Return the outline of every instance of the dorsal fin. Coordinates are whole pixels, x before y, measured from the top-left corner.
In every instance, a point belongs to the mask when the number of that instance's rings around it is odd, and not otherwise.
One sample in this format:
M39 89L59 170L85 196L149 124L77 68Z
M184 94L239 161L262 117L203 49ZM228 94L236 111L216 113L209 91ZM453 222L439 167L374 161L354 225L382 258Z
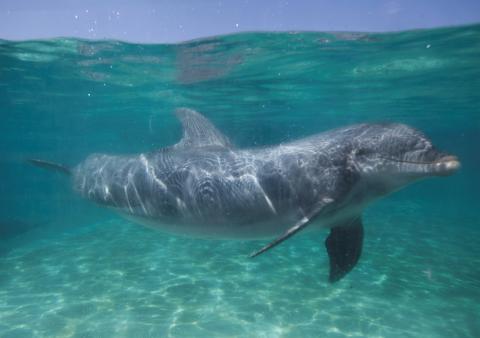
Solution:
M229 139L224 135L207 119L199 113L193 110L186 108L178 108L175 112L181 123L183 128L183 134L182 139L174 146L177 148L193 147L216 146L231 148L233 147Z

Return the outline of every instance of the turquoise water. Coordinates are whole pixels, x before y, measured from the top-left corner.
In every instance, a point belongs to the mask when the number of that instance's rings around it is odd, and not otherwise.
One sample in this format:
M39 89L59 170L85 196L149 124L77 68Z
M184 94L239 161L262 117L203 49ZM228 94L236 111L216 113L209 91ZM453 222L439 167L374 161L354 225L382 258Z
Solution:
M480 25L386 34L341 33L248 33L210 38L174 45L145 45L108 41L86 41L71 39L13 42L0 40L0 176L0 337L420 337L480 337L480 285L480 220L479 211L480 165ZM266 255L252 261L246 256L265 241L220 241L193 239L157 232L129 222L76 196L64 177L26 165L26 158L42 158L74 165L91 153L138 153L173 144L181 137L180 125L171 112L182 105L202 112L240 147L258 146L291 140L352 123L378 121L404 122L422 130L441 148L460 157L463 167L455 176L419 182L372 205L364 212L365 242L361 262L344 280L332 285L327 283L328 261L323 244L326 234L299 234Z

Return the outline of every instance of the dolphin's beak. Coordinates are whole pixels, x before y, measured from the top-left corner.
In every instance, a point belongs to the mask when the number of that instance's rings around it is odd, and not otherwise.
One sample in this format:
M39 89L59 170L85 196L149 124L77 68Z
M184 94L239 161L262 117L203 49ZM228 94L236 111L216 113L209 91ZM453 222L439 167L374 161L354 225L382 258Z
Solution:
M442 176L447 176L452 174L456 172L461 166L460 162L456 156L448 155L442 157L433 163L433 166L432 171L435 175Z

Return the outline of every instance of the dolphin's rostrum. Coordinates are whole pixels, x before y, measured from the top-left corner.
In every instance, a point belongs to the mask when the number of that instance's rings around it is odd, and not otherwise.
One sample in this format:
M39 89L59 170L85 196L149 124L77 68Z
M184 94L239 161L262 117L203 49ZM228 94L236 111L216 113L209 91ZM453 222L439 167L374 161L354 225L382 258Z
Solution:
M402 124L360 124L337 129L276 146L248 149L238 149L204 117L193 110L183 108L176 111L183 127L183 137L177 144L148 153L130 156L92 155L73 169L43 160L30 160L33 164L59 170L72 176L75 190L84 197L102 205L113 208L135 221L170 232L206 237L225 238L277 238L250 256L255 256L266 251L302 230L330 229L330 233L325 243L330 261L330 281L334 282L345 276L357 263L361 255L363 240L362 211L372 201L421 178L447 175L456 171L461 165L456 157L439 152L421 132Z

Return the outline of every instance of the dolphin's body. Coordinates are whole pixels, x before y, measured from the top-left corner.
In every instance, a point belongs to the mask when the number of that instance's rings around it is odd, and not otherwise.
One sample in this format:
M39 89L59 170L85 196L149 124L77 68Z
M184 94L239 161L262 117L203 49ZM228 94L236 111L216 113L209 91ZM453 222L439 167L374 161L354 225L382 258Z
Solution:
M194 110L180 109L176 112L183 125L183 138L176 145L146 154L128 156L92 155L72 170L62 166L39 160L31 160L34 164L55 168L73 175L74 189L84 197L102 205L113 208L129 218L141 223L170 232L204 237L248 239L278 237L274 241L251 256L255 256L267 250L308 226L309 230L330 228L330 235L325 242L330 260L330 281L337 281L352 269L360 257L363 240L362 211L372 201L421 178L452 174L460 165L456 157L439 153L422 133L402 124L360 124L338 129L276 146L252 149L237 149L205 118Z

